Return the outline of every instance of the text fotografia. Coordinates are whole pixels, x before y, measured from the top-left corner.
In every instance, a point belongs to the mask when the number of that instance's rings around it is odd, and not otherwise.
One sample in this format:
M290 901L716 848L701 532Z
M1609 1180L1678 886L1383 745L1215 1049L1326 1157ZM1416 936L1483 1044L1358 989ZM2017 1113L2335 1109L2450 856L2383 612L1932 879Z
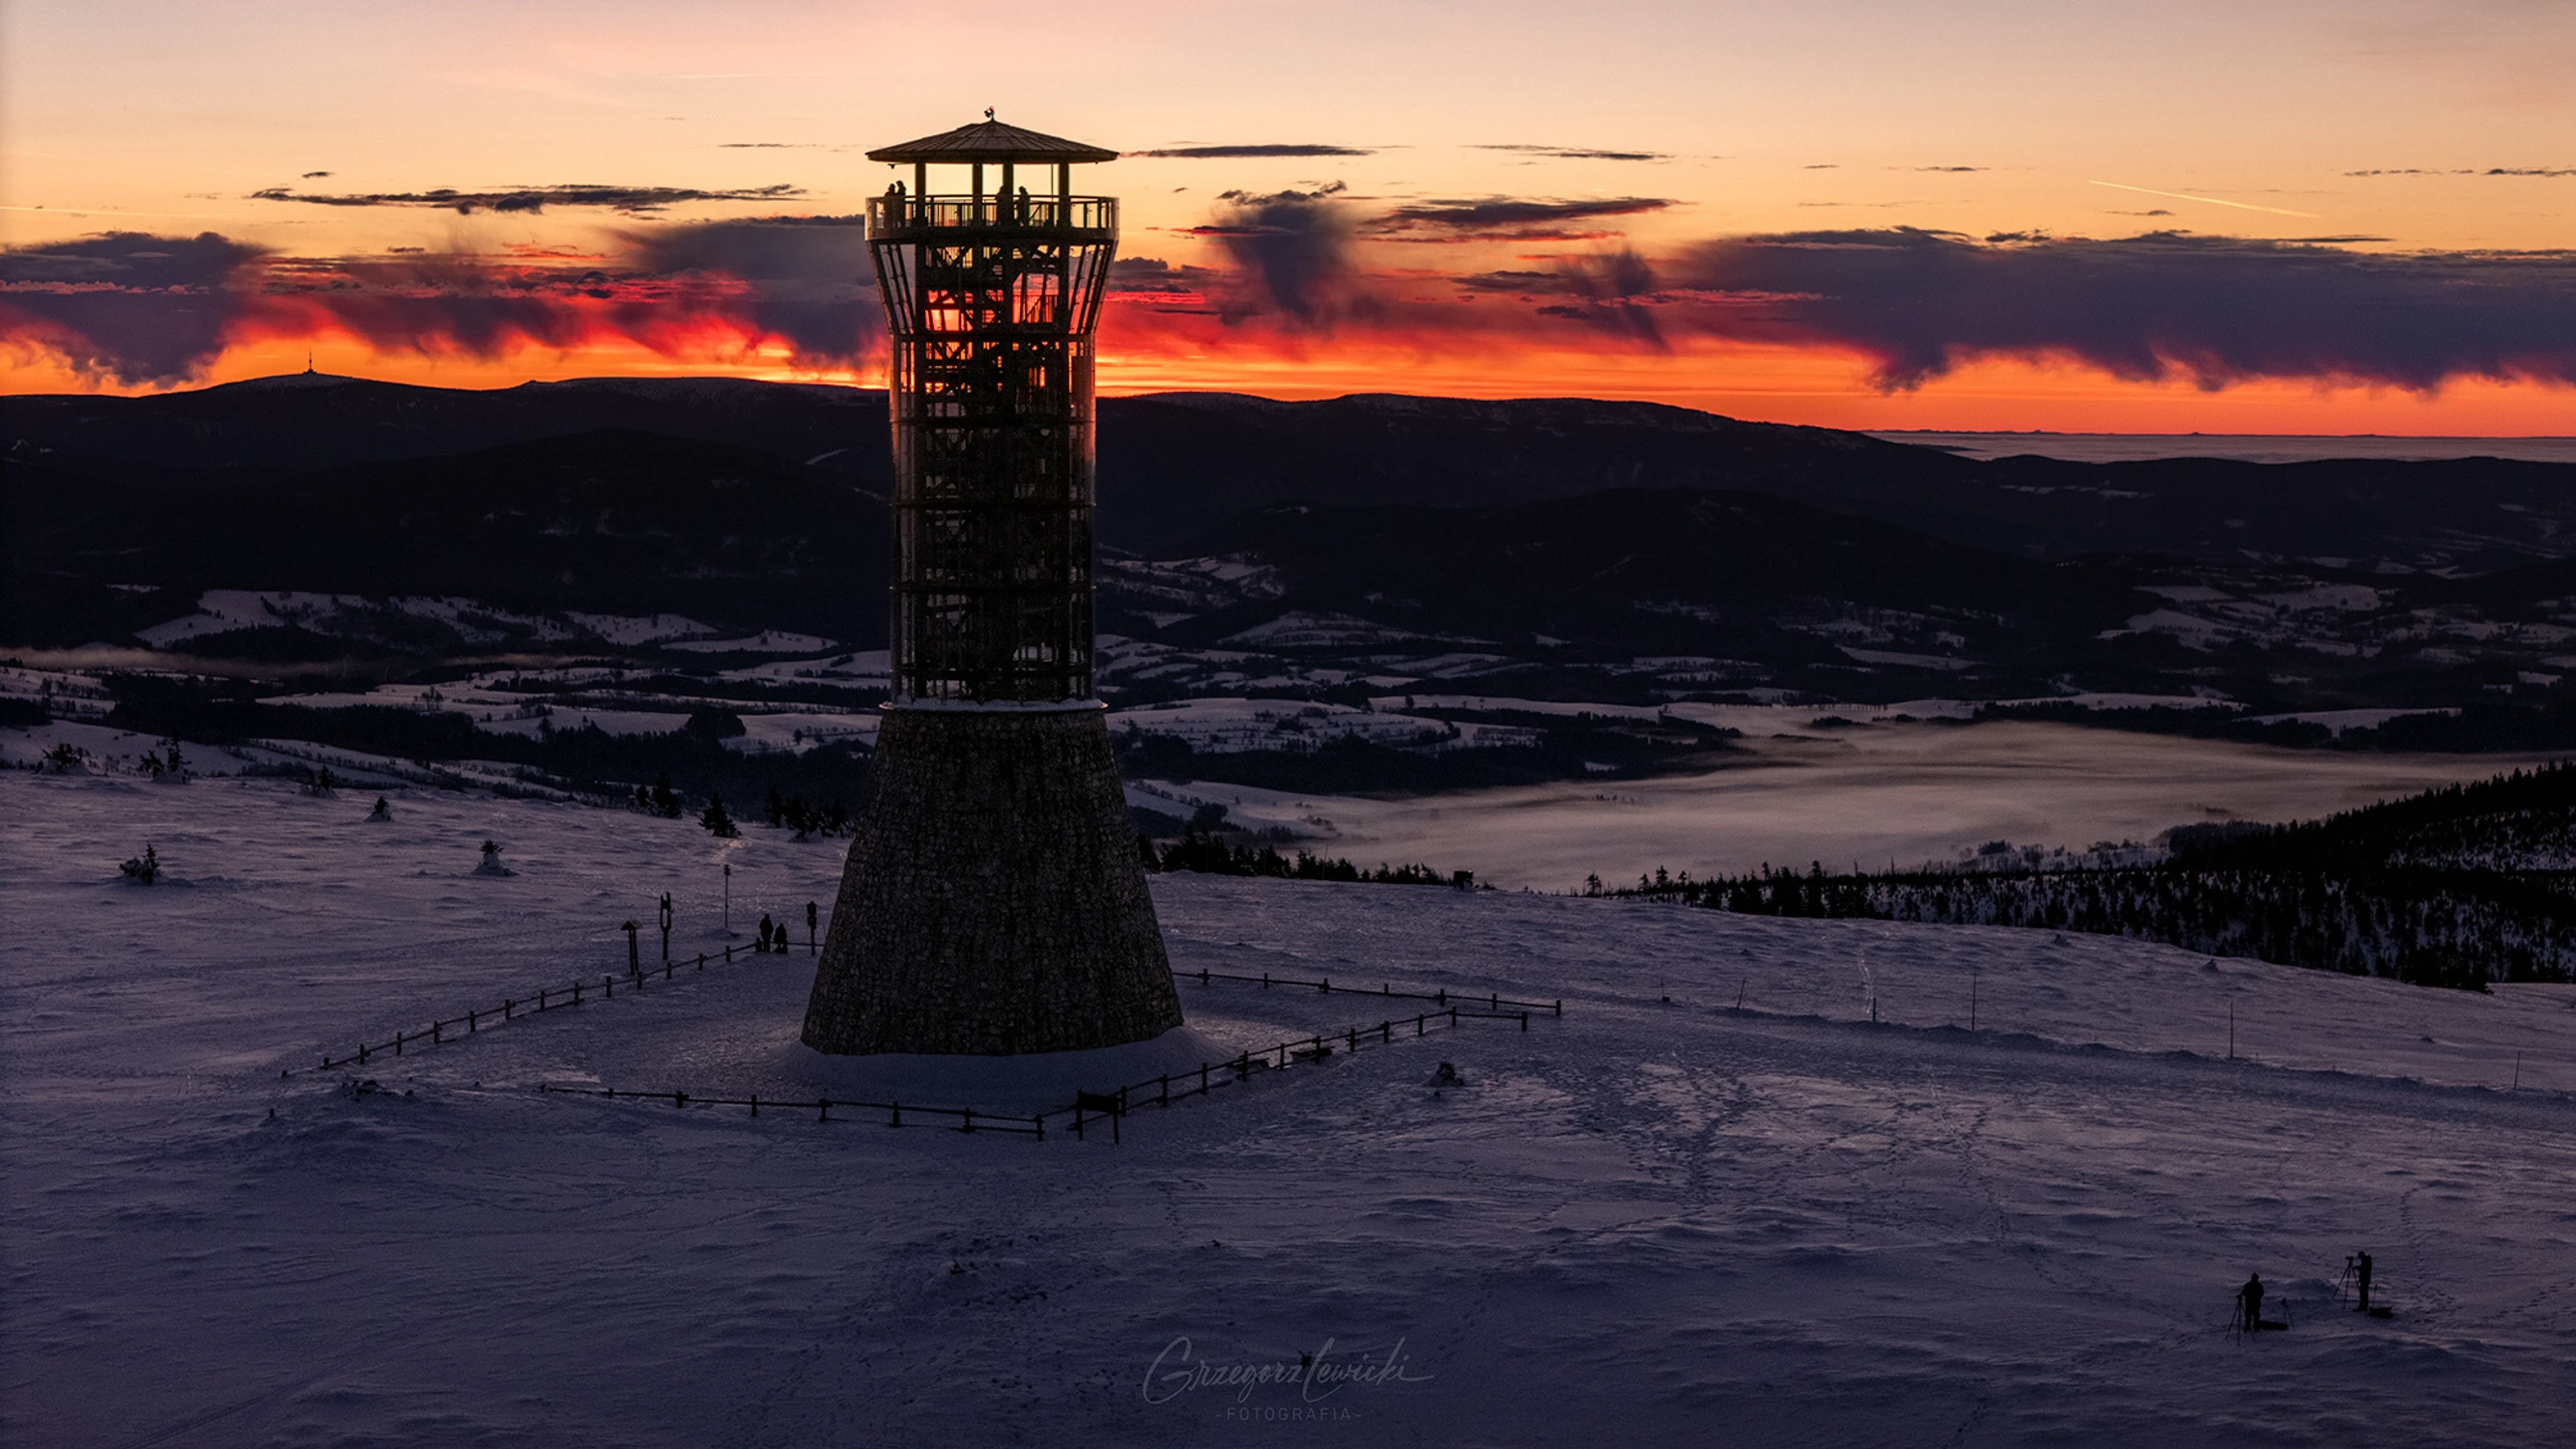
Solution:
M1292 1361L1219 1361L1196 1358L1191 1340L1185 1336L1172 1339L1148 1366L1141 1389L1147 1403L1164 1404L1202 1390L1232 1390L1237 1406L1248 1406L1258 1388L1294 1388L1301 1406L1319 1405L1347 1388L1430 1381L1432 1375L1409 1368L1402 1338L1380 1355L1335 1355L1335 1340L1327 1339L1316 1351ZM1279 1417L1340 1417L1347 1413L1326 1413L1302 1409L1277 1411ZM1242 1417L1231 1409L1227 1417Z

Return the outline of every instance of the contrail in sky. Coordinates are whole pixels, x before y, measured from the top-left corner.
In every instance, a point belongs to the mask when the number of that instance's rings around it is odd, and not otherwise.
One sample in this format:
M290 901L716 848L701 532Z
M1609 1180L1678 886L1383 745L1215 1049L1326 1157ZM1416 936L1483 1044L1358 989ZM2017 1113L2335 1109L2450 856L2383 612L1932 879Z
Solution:
M2133 186L2091 179L2087 184L2153 195L2295 217L2314 218L2316 213L2264 206L2221 199Z

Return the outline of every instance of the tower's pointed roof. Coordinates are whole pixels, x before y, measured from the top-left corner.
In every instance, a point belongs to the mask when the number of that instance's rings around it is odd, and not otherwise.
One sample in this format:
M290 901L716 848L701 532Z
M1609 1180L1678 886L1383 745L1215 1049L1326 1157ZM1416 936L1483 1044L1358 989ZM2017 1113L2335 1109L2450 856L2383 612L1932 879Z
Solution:
M950 131L867 152L868 159L889 162L954 163L993 162L1103 162L1117 159L1120 152L1031 131L987 118Z

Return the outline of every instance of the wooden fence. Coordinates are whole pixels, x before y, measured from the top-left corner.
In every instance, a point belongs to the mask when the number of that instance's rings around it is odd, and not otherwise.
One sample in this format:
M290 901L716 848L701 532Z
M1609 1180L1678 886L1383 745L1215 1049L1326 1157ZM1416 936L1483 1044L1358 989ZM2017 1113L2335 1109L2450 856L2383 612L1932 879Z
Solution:
M1202 971L1173 971L1174 979L1209 986L1217 982L1434 1003L1436 1010L1282 1041L1262 1050L1098 1092L1078 1092L1074 1103L1021 1117L968 1108L886 1102L715 1096L679 1090L652 1091L539 1084L541 1094L669 1102L675 1107L744 1107L756 1118L762 1110L814 1113L817 1122L864 1120L853 1113L882 1114L888 1127L902 1127L904 1116L954 1121L956 1131L1019 1134L1045 1140L1048 1117L1066 1118L1079 1139L1094 1116L1105 1116L1114 1124L1140 1105L1163 1106L1249 1080L1254 1073L1319 1063L1368 1045L1393 1046L1408 1025L1415 1039L1436 1028L1454 1031L1466 1020L1515 1020L1524 1034L1536 1012L1562 1018L1562 1001L1519 1001L1493 993L1399 990L1382 981L1377 992L1329 981ZM369 1065L380 1056L402 1057L406 1045L445 1045L490 1027L614 997L621 984L632 994L653 985L656 973L636 965L623 976L604 972L596 986L585 980L434 1020L420 1031L398 1031L383 1042L361 1042L349 1056L324 1056L316 1067L281 1069L281 1079L303 1072ZM692 961L664 961L658 974L664 984L715 965L734 965L739 948L728 945L718 956L700 952Z

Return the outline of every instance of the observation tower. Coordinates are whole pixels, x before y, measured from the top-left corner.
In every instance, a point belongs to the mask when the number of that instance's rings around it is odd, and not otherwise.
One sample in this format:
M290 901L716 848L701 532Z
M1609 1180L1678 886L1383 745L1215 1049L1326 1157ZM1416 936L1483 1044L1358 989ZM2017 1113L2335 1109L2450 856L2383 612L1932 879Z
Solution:
M1015 1054L1096 1048L1152 1038L1183 1021L1093 680L1094 332L1117 233L1115 199L1072 194L1072 166L1114 160L1118 153L996 122L986 121L867 154L911 170L869 205L869 240L890 326L894 478L889 697L864 801L801 1035L823 1053Z

